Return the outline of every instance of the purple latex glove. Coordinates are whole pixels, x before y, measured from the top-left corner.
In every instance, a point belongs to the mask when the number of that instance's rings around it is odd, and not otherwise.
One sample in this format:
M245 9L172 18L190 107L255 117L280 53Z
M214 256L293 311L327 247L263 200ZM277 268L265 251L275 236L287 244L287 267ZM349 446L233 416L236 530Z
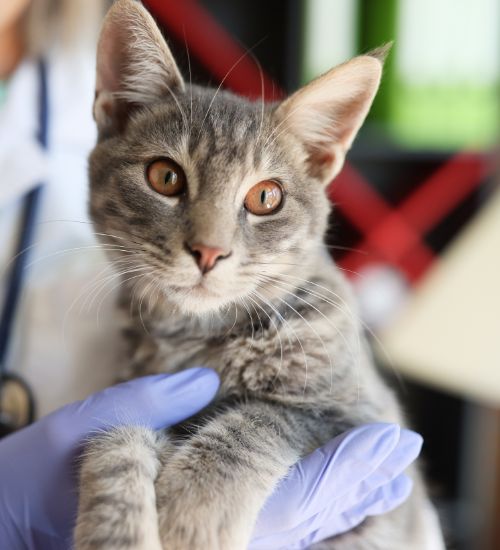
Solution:
M420 435L393 424L378 423L365 425L349 431L335 438L303 459L291 469L288 476L280 483L263 508L256 524L250 550L302 549L327 538L343 533L360 524L366 517L385 513L399 506L410 494L413 482L403 472L419 455L423 441Z
M83 401L66 406L31 426L5 439L0 441L0 540L10 549L65 550L70 547L77 503L76 480L74 462L86 437L95 431L125 424L139 424L158 429L174 424L193 414L210 402L218 387L217 374L207 369L191 369L174 376L159 375L142 378L100 392ZM411 487L405 478L390 482L419 451L420 437L391 425L373 425L359 428L338 437L297 464L269 499L255 529L251 549L301 548L355 526L367 516L389 510L406 498ZM345 495L336 500L331 495Z
M91 396L86 400L65 406L30 426L0 441L0 548L12 550L66 550L72 546L71 542L77 507L77 477L75 473L75 460L85 439L95 431L126 424L147 426L153 429L160 429L177 423L196 413L212 400L218 388L219 382L216 373L208 369L197 368L187 370L175 375L158 375L141 378L107 389Z

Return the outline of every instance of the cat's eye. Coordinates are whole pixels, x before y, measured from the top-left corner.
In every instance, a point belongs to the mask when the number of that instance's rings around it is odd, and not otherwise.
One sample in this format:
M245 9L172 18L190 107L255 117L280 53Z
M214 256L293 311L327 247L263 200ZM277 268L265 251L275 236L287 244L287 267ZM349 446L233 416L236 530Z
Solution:
M165 196L171 197L179 195L184 192L186 185L186 177L181 167L173 161L169 159L160 159L151 163L147 169L147 178L150 185L155 191Z
M273 180L264 180L252 187L246 195L244 203L246 209L255 215L262 216L268 215L276 211L282 203L283 199L283 191L281 185L277 182Z

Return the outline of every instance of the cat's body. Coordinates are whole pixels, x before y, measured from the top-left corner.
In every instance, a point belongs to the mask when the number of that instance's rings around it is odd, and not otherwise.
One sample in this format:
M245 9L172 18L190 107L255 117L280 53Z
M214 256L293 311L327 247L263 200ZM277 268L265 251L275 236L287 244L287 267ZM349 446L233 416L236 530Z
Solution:
M337 102L353 101L357 113L344 128L338 123L334 146L324 150L326 129L314 127L307 136L317 144L307 148L288 126L304 102L313 110L321 104L323 91L312 88L312 97L300 92L283 104L267 107L217 91L183 85L171 56L142 8L129 0L119 0L105 24L100 54L125 60L151 83L147 88L133 73L117 76L108 60L99 67L96 112L101 137L90 161L92 217L123 277L122 309L131 319L126 334L130 349L125 378L160 372L174 372L200 364L218 371L222 383L216 401L202 414L164 435L137 428L122 429L95 440L83 462L80 505L76 536L76 549L241 550L247 547L258 512L278 482L298 459L348 428L375 421L403 423L395 397L376 373L347 284L322 245L329 209L323 186L340 168L344 155L369 106L380 77L380 63L374 58L359 58L354 64L369 73L366 94L358 81ZM367 521L359 529L320 544L319 548L369 550L432 550L441 548L439 528L416 470L414 491L408 502L393 512ZM157 166L164 171L163 185L185 182L179 193L161 195L155 180ZM129 45L117 53L116 38L125 38L130 31L138 44L145 43L142 60ZM253 214L252 190L258 181L262 206L274 209L263 216ZM295 120L297 132L306 124L333 124L318 112L316 118ZM160 70L145 72L150 40L158 49L148 62L160 64ZM346 64L336 77L340 83L350 83Z

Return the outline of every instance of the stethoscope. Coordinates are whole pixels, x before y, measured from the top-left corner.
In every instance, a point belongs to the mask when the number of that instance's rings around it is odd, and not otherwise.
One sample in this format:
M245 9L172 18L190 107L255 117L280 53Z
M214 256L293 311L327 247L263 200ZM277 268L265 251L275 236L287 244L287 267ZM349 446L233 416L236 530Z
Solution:
M5 298L0 317L0 438L33 422L35 415L35 403L32 391L26 381L20 376L6 369L6 359L24 282L28 257L33 241L36 218L40 205L42 186L40 182L36 187L29 191L23 199L19 233L17 243L15 256L10 268L7 279ZM38 105L38 126L37 139L44 150L48 147L49 105L47 74L47 68L44 61L39 61L37 69L39 86Z

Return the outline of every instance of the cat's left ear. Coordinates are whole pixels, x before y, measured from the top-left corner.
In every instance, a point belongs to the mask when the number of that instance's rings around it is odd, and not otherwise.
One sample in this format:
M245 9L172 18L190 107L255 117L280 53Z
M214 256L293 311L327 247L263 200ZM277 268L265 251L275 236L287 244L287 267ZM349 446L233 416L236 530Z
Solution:
M380 83L384 59L390 47L390 44L369 54L357 57L331 70L305 86L282 103L275 112L276 124L291 132L302 144L306 152L307 168L310 176L328 184L339 172L344 162L345 156L365 118L372 103Z
M101 136L113 135L123 130L129 117L135 108L152 104L163 98L167 99L184 90L184 83L173 57L157 25L147 10L137 0L116 0L105 17L98 44L97 59L96 92L94 106L94 116Z

